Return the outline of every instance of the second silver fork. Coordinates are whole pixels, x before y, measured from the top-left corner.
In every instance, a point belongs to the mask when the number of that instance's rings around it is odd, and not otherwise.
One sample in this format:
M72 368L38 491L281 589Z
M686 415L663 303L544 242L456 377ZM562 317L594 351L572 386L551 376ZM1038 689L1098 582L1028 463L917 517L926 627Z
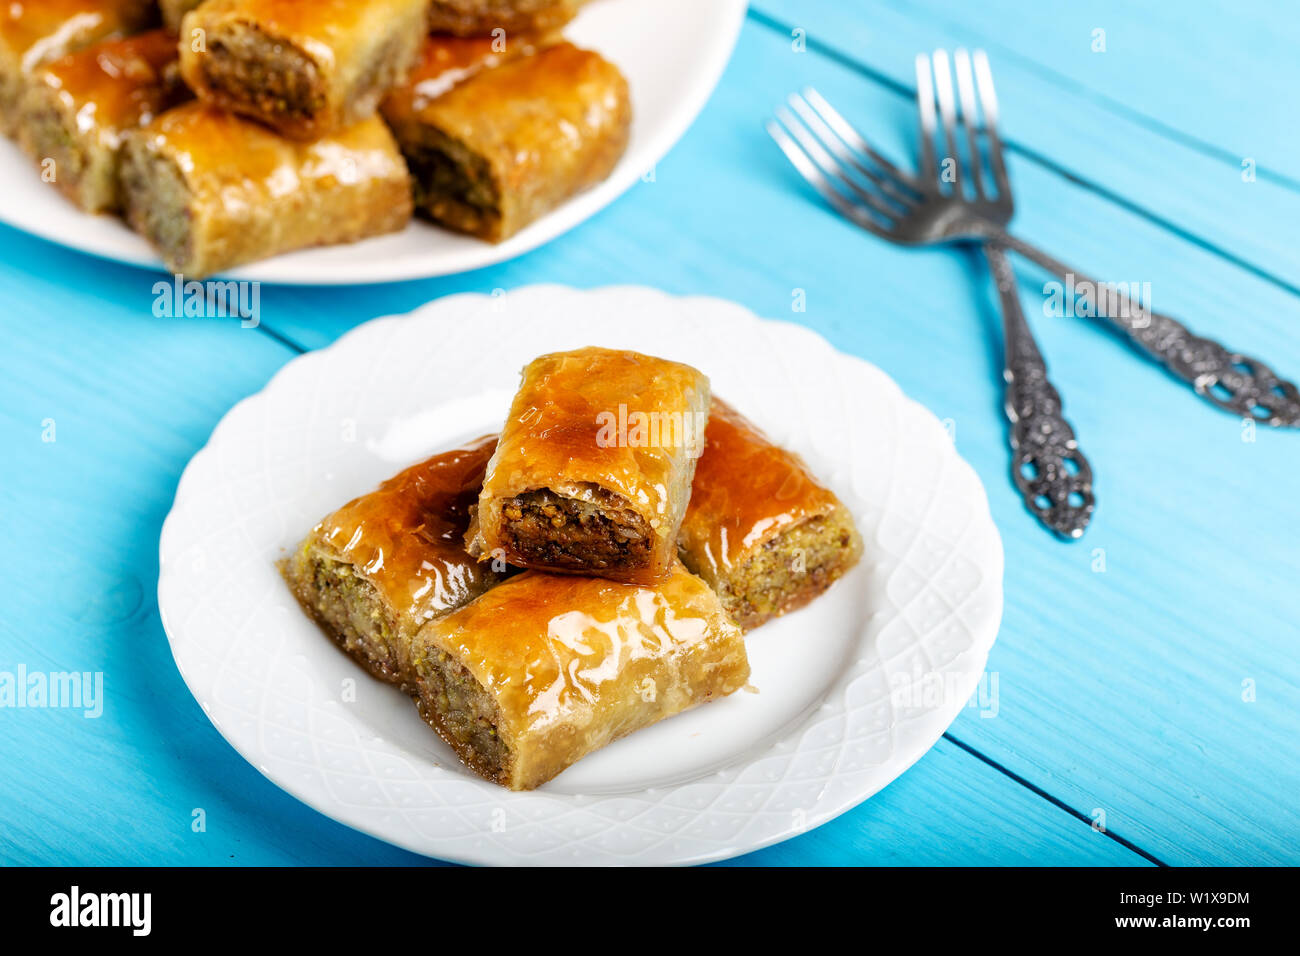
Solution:
M1095 510L1091 466L1078 447L1074 431L1063 415L1061 396L1048 378L1046 363L1025 318L1019 299L1017 282L1004 246L991 237L980 244L999 292L1004 328L1005 410L1011 425L1009 440L1013 451L1012 476L1028 507L1054 532L1068 538L1081 538ZM956 101L946 52L938 49L929 60L923 54L916 57L918 115L920 119L922 185L949 183L949 198L965 201L980 218L1005 227L1015 211L997 130L997 104L990 71L983 51L976 51L974 65L965 50L958 49L953 57L957 81ZM946 154L942 163L935 162L935 103L937 101ZM987 174L981 169L981 138L987 145L989 168ZM968 162L963 165L957 134L964 133ZM970 180L974 196L966 196L966 179ZM976 107L976 77L980 110ZM932 62L934 85L930 83Z

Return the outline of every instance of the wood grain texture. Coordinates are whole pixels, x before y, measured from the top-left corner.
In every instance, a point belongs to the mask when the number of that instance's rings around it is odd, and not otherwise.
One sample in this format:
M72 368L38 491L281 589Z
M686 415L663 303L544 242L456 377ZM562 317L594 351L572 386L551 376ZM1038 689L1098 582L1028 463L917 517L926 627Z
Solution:
M1002 784L1008 779L947 740L942 740L908 772L864 804L825 825L789 841L717 865L932 866L1002 865L1151 866L1147 860L1063 811L1045 817L1041 809L1050 805L1025 787L1007 791ZM961 849L950 845L944 833L925 831L939 819L947 819L965 835ZM929 788L923 778L932 775L947 782L942 790ZM999 794L996 809L985 804L990 793ZM969 840L972 835L983 831L983 841Z
M1250 28L1253 17L1219 11L1212 0L1166 6L1163 13L1115 0L1100 5L1107 13L1087 28L1094 6L1012 0L973 4L933 0L920 3L886 0L854 5L829 0L755 0L750 15L787 36L800 29L809 51L833 54L871 80L891 88L906 105L905 135L913 137L914 56L938 47L987 47L995 78L1004 137L1010 149L1037 158L1150 217L1296 289L1300 289L1300 247L1279 240L1278 224L1300 216L1300 189L1292 169L1300 162L1297 124L1285 118L1299 65L1294 56L1260 54L1261 33ZM1185 131L1152 118L1174 101L1198 122ZM1109 22L1107 53L1090 52L1091 29ZM1230 139L1211 150L1198 137L1217 130ZM1255 159L1256 181L1243 182L1243 158ZM1166 34L1158 49L1183 56L1159 56L1150 41L1161 30ZM1231 92L1244 76L1253 95ZM1201 38L1207 31L1216 34L1212 45Z
M0 777L0 861L99 863L422 863L323 818L270 785L225 744L187 693L170 658L154 604L157 536L181 470L228 406L256 389L299 348L319 348L369 317L410 310L440 295L554 281L582 287L625 282L734 299L761 314L800 322L883 368L912 396L952 423L958 448L982 476L1007 551L1006 613L989 668L999 676L996 716L968 708L937 748L879 796L824 827L741 859L742 863L1148 863L1114 836L1167 863L1300 863L1300 669L1295 652L1300 595L1295 583L1300 435L1245 430L1086 320L1044 316L1043 274L1023 268L1022 299L1097 475L1098 517L1080 544L1053 542L1024 511L1010 485L1001 405L999 320L992 285L979 259L956 251L904 251L854 229L823 207L762 132L762 122L786 93L811 82L890 154L912 155L911 58L920 49L984 39L965 28L957 5L759 1L721 85L700 119L654 175L586 224L525 258L459 277L363 289L262 289L262 329L209 319L153 319L150 273L98 262L0 227L0 290L7 347L0 351L0 440L10 467L0 491L4 528L25 558L10 575L11 612L0 629L0 668L104 670L109 706L97 721L62 711L1 712L0 759L25 771ZM1295 217L1300 196L1276 176L1244 185L1232 163L1199 142L1229 151L1271 116L1227 98L1201 115L1170 110L1167 130L1113 108L1114 90L1066 57L1046 77L1029 29L1000 32L1007 58L990 45L1009 131L1025 147L1010 156L1019 233L1101 277L1151 282L1155 307L1300 376ZM793 9L828 52L795 53L783 24ZM1202 65L1165 59L1161 83L1198 77ZM1033 22L1072 36L1078 16L1044 11ZM1241 51L1237 24L1221 33L1229 61ZM1134 7L1125 21L1176 29ZM191 832L192 809L207 810L207 833ZM44 419L57 421L57 442L40 441ZM1149 87L1156 78L1133 72L1125 82ZM1087 825L1102 810L1109 837ZM791 311L801 289L807 311Z
M976 5L932 0L884 0L895 10L917 21L943 24L946 29L967 34L967 40L1021 61L1054 88L1071 89L1109 111L1238 167L1241 157L1255 158L1261 175L1300 185L1300 133L1289 98L1281 93L1300 84L1300 61L1293 55L1300 44L1300 21L1285 15L1289 5L1276 2L1245 6L1225 0L1197 0L1171 5L1138 5L1119 0L1091 0L1086 4L1047 4L1010 0L993 0Z

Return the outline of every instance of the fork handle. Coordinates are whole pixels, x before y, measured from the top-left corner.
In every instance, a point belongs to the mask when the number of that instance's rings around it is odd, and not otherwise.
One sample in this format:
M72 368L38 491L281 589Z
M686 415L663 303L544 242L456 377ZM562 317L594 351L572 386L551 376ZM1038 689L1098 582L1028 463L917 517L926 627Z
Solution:
M1176 377L1188 384L1201 396L1222 409L1273 427L1300 426L1300 391L1294 383L1280 378L1262 361L1228 349L1215 341L1196 335L1172 317L1152 311L1117 291L1113 298L1116 308L1098 315L1126 333L1134 344L1161 363ZM1103 288L1097 281L1073 269L1041 250L1013 236L1003 233L997 237L1001 244L1068 281L1098 289Z
M1011 425L1009 439L1012 451L1012 477L1028 509L1046 526L1061 537L1076 539L1082 536L1095 508L1090 464L1079 450L1073 430L1062 414L1061 397L1048 378L1046 365L1020 307L1017 282L1003 247L992 241L982 245L999 293L1003 313L1005 345L1005 410Z

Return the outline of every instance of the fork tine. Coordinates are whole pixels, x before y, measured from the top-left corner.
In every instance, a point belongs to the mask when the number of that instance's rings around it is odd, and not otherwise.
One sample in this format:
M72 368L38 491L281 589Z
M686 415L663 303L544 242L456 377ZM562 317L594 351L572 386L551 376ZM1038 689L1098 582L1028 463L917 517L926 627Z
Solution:
M997 131L998 115L998 106L991 73L986 52L978 48L973 55L974 70L984 122L984 128L989 148L989 156L996 188L1000 197L1011 198L1010 184L1004 163L1002 147Z
M851 202L835 188L817 166L776 121L768 121L764 127L803 178L829 203L842 215L861 227L883 238L889 238L889 233L870 215L861 207Z
M948 55L945 50L939 49L933 52L932 59L935 78L935 89L947 152L946 158L952 159L953 195L961 196L962 189L961 161L956 138L956 110Z
M916 95L919 119L921 148L919 176L923 185L932 187L937 177L934 147L936 123L933 86L929 59L923 54L918 54L915 60L917 87Z
M854 150L870 159L874 164L902 185L915 192L919 192L919 185L915 178L872 148L860 133L812 87L805 87L802 95L828 127L833 130L837 137ZM861 165L854 161L855 168Z
M823 145L841 162L855 170L885 195L896 202L904 210L915 203L915 198L906 194L885 176L865 166L822 119L815 109L797 94L790 94L788 102Z
M953 54L953 64L955 69L960 110L960 124L965 130L968 149L970 177L974 185L976 196L980 198L988 198L983 182L982 165L977 139L977 131L980 125L977 113L976 101L969 54L964 48L958 48Z
M798 121L792 113L783 107L778 107L775 113L803 150L835 185L839 186L841 194L847 188L876 212L891 220L901 215L899 210L890 206L877 195L865 189L850 178L825 149L822 143Z

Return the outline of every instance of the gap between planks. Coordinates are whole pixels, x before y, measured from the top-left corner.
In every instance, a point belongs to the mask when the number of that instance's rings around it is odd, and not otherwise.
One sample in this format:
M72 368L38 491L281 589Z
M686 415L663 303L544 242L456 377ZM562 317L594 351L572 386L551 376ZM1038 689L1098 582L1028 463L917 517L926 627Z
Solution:
M945 731L942 737L985 764L1091 828L1094 822L1081 812L1076 810L1064 801L1011 770L974 747ZM1168 867L1166 863L1147 851L1109 829L1103 828L1098 832L1159 867Z
M1095 181L1071 171L1039 152L1004 136L1002 141L1004 149L1017 155L1131 213L1292 295L1300 297L1300 286L1226 249L1209 239L1175 223L1141 204L1110 189ZM862 76L911 102L915 99L915 89L904 84L810 35L805 38L808 49ZM795 27L767 13L750 7L746 16L755 24L787 36ZM1151 128L1154 134L1188 148L1195 149L1193 142L1183 142L1182 136L1169 136L1164 127L1157 124ZM1273 176L1277 185L1290 191L1300 192L1289 179ZM1197 151L1215 160L1223 159L1222 152ZM1095 100L1099 107L1113 113L1106 99Z

